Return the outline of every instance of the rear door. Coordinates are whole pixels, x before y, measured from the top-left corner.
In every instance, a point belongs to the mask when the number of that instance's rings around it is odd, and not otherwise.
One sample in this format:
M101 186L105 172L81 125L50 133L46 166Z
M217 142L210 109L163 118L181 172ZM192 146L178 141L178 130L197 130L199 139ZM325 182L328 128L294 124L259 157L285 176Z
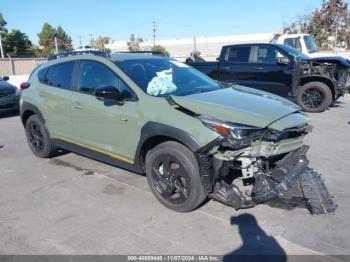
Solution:
M223 82L234 83L246 86L253 87L255 86L255 79L254 75L255 71L255 65L251 64L252 59L251 46L249 45L243 45L241 46L232 46L227 48L226 52L219 63L219 80Z
M292 88L293 79L294 67L292 60L290 60L286 54L275 46L271 45L256 45L252 47L252 52L253 54L251 64L254 69L254 87L258 89L276 94L282 96L288 96ZM282 63L283 59L284 61L288 60L290 61L288 64Z
M42 114L45 119L46 124L51 136L72 136L71 116L70 107L72 95L72 83L73 73L75 65L74 60L53 65L49 67L42 69L38 72L39 81L40 83L37 88L39 98L41 101L37 103Z

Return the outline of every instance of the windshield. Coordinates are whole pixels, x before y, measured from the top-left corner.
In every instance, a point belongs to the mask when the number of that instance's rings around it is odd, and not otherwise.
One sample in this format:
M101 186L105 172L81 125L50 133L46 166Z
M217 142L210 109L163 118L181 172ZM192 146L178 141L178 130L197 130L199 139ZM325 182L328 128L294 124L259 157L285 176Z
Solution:
M319 51L315 42L313 38L314 37L308 36L304 36L304 39L306 47L308 51L308 53L314 53Z
M179 96L210 91L220 89L219 84L202 73L187 65L174 60L161 58L153 58L151 59L133 59L116 62L116 65L122 70L146 93L153 96L167 96L172 95Z
M296 59L301 59L305 60L310 58L309 57L303 53L296 49L287 45L280 45L280 48L287 53L292 56Z

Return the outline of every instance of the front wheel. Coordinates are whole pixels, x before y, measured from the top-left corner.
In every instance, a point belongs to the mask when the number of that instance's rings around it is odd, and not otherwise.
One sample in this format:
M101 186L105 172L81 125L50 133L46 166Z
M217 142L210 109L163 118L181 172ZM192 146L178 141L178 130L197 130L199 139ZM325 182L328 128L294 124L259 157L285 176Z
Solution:
M152 191L156 198L165 206L175 211L182 212L188 212L193 210L199 206L204 200L206 197L201 182L198 163L193 153L187 148L181 144L171 141L158 145L147 154L146 159L146 172L147 180Z
M326 84L319 82L310 82L298 88L296 96L297 102L302 109L307 112L322 112L328 108L332 101L332 93L330 89Z

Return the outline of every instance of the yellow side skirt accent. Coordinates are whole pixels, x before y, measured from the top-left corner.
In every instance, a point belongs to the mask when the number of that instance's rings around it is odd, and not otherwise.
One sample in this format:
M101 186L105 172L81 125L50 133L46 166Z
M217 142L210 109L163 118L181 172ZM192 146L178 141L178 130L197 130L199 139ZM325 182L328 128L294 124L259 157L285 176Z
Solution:
M118 160L125 162L129 164L134 164L134 161L122 156L106 151L92 146L83 144L72 140L64 137L58 136L53 136L52 139L60 140L73 144L86 148L91 150L105 155Z

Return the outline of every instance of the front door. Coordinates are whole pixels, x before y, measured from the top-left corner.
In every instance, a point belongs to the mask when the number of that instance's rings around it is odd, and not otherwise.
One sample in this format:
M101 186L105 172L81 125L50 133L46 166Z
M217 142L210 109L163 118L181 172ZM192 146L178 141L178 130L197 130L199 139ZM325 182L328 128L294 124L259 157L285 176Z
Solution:
M76 92L73 94L71 107L72 113L72 121L74 140L87 148L121 160L125 162L131 163L134 156L134 149L129 142L137 139L139 135L136 127L138 118L137 109L138 104L136 100L136 96L128 86L107 66L97 61L89 60L81 60L79 66L79 70ZM121 91L124 101L123 105L97 100L94 94L96 89L109 86L116 87Z

